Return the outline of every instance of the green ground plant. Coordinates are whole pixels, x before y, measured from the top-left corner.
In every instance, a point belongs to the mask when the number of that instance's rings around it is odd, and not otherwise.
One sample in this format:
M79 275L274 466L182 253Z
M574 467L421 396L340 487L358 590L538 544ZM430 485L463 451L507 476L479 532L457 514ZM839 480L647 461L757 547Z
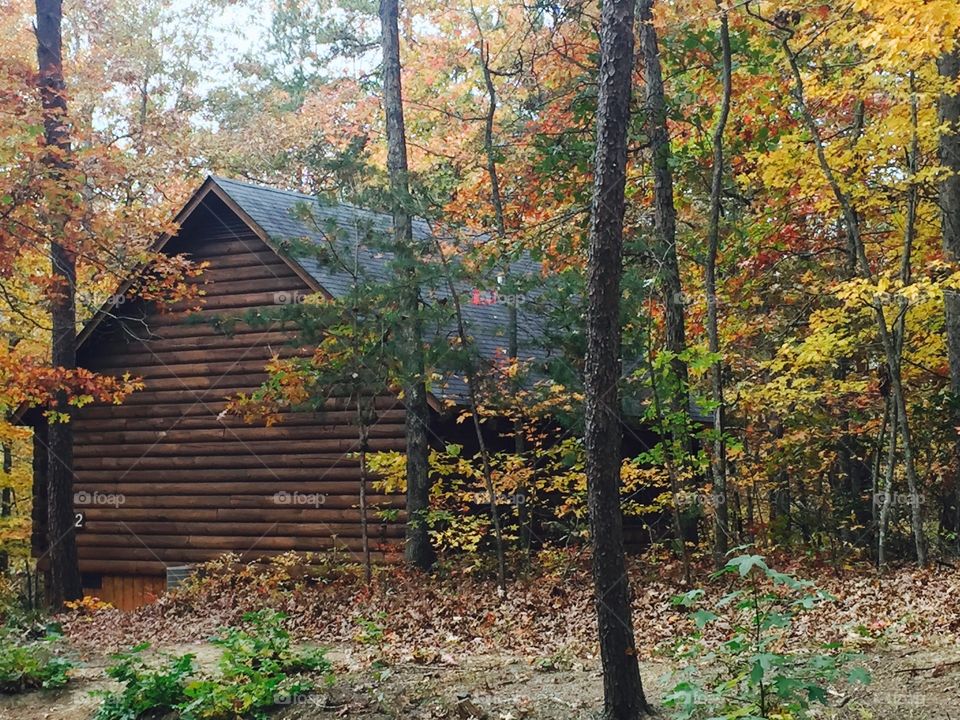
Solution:
M8 626L0 630L0 693L11 694L38 688L52 688L64 686L68 681L68 671L74 667L74 663L58 655L55 647L61 636L54 626L47 626L41 629L34 627L25 628Z
M211 642L222 649L217 673L206 673L198 669L191 654L163 656L160 662L147 662L142 653L148 646L143 644L115 657L117 662L108 669L108 675L124 684L122 691L100 693L104 700L94 720L138 720L171 712L182 720L262 720L269 709L305 699L317 686L315 676L320 675L330 681L330 664L322 649L294 649L289 633L284 627L285 615L272 610L261 610L244 615L241 626L223 628Z
M845 651L837 644L824 645L817 653L791 651L788 641L795 617L833 599L828 594L814 587L813 583L773 570L760 555L744 555L732 558L714 577L733 576L735 586L717 601L712 611L704 606L704 590L693 590L674 598L674 604L689 609L697 630L675 645L677 659L686 661L688 667L676 675L673 689L663 701L674 719L681 720L707 719L712 720L798 720L811 717L811 706L826 703L828 684L841 680L863 683L871 681L864 668L849 666L857 656ZM725 640L718 645L708 645L704 640L704 629L720 619L719 611L734 620Z

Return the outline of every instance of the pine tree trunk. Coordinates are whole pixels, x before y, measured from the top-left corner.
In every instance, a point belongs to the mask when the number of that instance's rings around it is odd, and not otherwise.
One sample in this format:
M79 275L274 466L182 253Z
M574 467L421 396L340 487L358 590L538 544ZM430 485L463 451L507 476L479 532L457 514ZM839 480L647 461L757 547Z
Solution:
M59 608L65 600L75 600L82 596L73 514L73 432L67 395L62 391L56 395L57 411L67 415L66 421L52 422L48 430L47 519L49 571L47 581L48 602L52 608ZM71 146L67 121L67 109L61 52L62 5L60 0L36 0L36 39L46 152L45 161L50 172L50 178L61 187L66 183ZM51 239L50 252L56 294L51 303L52 337L52 366L68 369L76 368L75 254L65 238L66 215L58 214L48 218ZM68 193L54 203L59 204Z
M423 569L430 568L435 558L426 523L430 491L428 460L429 448L427 436L429 413L427 402L418 280L415 265L417 258L413 239L405 130L402 102L401 71L399 49L398 0L382 0L379 7L382 34L384 99L388 152L387 159L397 256L405 263L408 277L405 302L409 325L406 340L407 356L403 391L406 414L407 523L405 555L408 562Z
M585 370L585 441L589 515L592 545L592 561L604 686L604 719L609 720L633 720L648 711L639 671L632 617L629 580L626 572L620 500L620 476L622 433L619 394L621 333L620 318L620 287L622 271L627 131L629 123L633 53L634 0L603 0L600 34L601 49L594 184L590 225L587 276L587 348Z

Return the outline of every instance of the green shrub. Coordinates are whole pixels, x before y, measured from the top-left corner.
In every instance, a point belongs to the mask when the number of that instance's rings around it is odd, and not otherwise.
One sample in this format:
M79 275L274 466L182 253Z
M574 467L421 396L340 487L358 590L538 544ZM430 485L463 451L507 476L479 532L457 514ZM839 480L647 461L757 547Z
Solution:
M61 635L48 627L38 639L31 639L31 635L36 633L29 629L3 628L0 632L0 692L7 694L21 692L29 689L62 687L68 680L68 671L75 665L71 662L57 655L53 647Z
M684 649L678 655L690 663L663 702L677 719L707 718L711 720L779 718L808 719L811 704L826 702L826 685L844 676L850 681L869 682L869 675L861 668L843 669L855 656L834 645L824 646L819 653L789 652L784 648L795 616L833 599L809 583L770 569L760 555L747 555L734 558L714 576L733 574L740 586L720 598L715 609L730 607L734 612L734 622L725 642L711 650L706 647L698 630L678 644ZM704 591L694 590L673 599L675 604L690 609L692 618L699 630L719 619L717 614L700 607Z
M306 671L328 673L331 667L322 650L314 649L297 651L292 648L289 634L283 627L284 614L270 610L261 610L244 616L245 628L225 628L212 642L224 649L220 661L220 677L191 683L185 690L190 701L183 708L184 716L201 720L232 720L236 718L265 717L263 710L278 704L284 704L313 690L315 686L313 680L301 674Z
M170 713L183 720L233 720L265 718L268 709L307 694L315 688L315 681L304 673L323 673L329 677L330 664L320 649L296 650L292 646L289 634L283 627L284 615L269 609L244 615L242 628L222 628L212 642L222 649L218 674L204 674L195 668L193 655L165 656L160 666L147 664L141 654L147 645L140 645L129 652L116 656L118 662L108 669L108 674L126 685L122 691L99 693L105 698L94 720L135 720Z
M103 697L103 702L95 716L95 720L135 720L151 713L155 714L174 710L182 703L186 684L195 672L194 656L190 654L163 656L158 667L148 664L142 654L150 645L144 642L127 652L113 655L115 663L106 670L108 676L124 684L122 692L99 692L95 694Z

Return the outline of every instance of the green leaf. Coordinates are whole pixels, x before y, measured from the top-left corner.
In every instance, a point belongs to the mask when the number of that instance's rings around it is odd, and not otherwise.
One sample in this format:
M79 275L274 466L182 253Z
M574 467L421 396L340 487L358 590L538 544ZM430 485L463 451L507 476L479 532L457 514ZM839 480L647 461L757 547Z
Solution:
M763 557L759 555L742 555L734 558L727 562L727 567L738 571L741 577L745 577L755 568L760 568L765 574L770 570L765 562Z
M864 667L853 667L848 673L847 677L849 682L863 684L869 684L872 679L870 674Z

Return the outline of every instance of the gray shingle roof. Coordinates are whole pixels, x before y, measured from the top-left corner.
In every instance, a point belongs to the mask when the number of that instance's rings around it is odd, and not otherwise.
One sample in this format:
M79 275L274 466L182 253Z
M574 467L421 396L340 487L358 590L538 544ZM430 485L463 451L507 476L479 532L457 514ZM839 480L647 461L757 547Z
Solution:
M325 205L313 196L212 176L212 180L276 243L287 241L310 242L330 248L359 248L358 259L364 275L375 281L387 281L391 274L392 253L378 247L375 237L386 238L392 231L392 218L389 214L371 211L345 204ZM472 287L460 286L459 290L465 323L479 355L488 361L507 356L508 336L508 305L504 303L476 304ZM333 297L343 298L351 291L352 279L348 273L336 270L335 263L322 263L315 257L296 253L295 249L289 255ZM518 307L518 356L523 360L544 360L547 352L537 343L542 336L542 320L526 309L522 303ZM435 394L459 402L466 400L467 389L461 377L449 376L440 386L432 388ZM540 265L527 256L511 264L510 274L535 278L540 276ZM431 229L427 222L417 219L413 224L415 240L431 241ZM451 336L455 333L451 327L443 330ZM441 287L435 294L445 295Z

